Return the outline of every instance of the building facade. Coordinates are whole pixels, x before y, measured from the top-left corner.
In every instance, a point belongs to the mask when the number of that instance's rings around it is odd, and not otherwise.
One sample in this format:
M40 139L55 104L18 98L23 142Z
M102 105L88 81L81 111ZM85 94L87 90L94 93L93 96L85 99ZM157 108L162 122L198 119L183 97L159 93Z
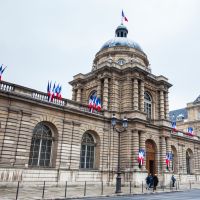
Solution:
M0 82L0 181L9 181L38 182L46 180L56 184L66 181L70 183L78 184L84 181L114 183L116 176L119 147L120 149L120 163L122 174L122 182L133 181L137 184L141 184L145 179L148 173L157 173L160 178L160 183L168 184L173 171L182 182L199 177L200 161L199 153L200 141L198 137L192 138L184 134L173 134L169 117L169 108L168 95L171 85L166 77L152 75L147 56L137 43L127 38L128 30L122 23L115 31L115 37L105 43L95 56L91 71L87 74L76 74L70 84L72 88L72 100L64 99L60 100L56 99L49 103L47 93L45 93L3 81ZM125 116L128 120L128 128L121 135L121 145L118 147L118 134L111 124L111 118L114 113L118 120L116 128L121 128L121 121ZM88 103L91 95L95 95L101 99L102 105L102 112L89 112ZM145 158L142 167L138 163L138 150L144 150ZM166 166L166 156L169 152L173 155L168 170Z

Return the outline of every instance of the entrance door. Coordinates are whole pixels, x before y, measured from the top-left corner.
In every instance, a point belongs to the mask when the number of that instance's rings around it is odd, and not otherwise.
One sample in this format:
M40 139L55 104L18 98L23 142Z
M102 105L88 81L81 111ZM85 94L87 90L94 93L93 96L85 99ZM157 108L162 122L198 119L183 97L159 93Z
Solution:
M146 143L146 168L149 174L151 173L152 175L156 173L157 169L156 168L156 158L155 160L156 156L155 157L156 153L155 144L152 140L147 140Z

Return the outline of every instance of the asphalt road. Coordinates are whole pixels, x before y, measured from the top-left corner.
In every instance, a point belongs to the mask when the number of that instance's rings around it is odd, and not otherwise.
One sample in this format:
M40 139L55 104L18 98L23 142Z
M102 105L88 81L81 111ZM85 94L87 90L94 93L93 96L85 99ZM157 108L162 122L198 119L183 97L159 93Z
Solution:
M163 193L157 193L141 195L126 196L108 197L85 198L83 199L94 200L168 200L166 199L175 200L200 200L200 190L190 190L188 191L181 192Z

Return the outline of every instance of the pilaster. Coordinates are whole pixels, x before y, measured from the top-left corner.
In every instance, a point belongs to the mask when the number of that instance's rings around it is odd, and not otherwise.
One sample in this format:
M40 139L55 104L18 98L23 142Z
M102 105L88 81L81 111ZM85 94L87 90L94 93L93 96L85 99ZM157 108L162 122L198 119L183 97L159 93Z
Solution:
M164 119L165 115L164 114L164 93L161 89L160 94L160 119Z
M108 78L104 78L104 83L103 98L103 109L106 110L108 109Z
M140 111L144 112L144 82L145 81L141 80L140 87Z
M133 106L134 110L138 110L138 79L134 79L133 84L134 82L133 87Z
M133 145L132 150L133 148L133 167L136 171L137 170L139 169L138 160L139 144L139 135L138 130L134 129L135 130L132 130Z

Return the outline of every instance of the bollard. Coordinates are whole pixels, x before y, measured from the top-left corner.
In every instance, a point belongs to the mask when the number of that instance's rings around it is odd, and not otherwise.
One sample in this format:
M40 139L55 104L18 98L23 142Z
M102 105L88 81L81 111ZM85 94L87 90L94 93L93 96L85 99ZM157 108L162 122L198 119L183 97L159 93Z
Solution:
M102 180L101 187L101 195L103 195L103 182Z
M190 191L191 189L191 181L189 182L190 184Z
M178 181L178 189L180 189L180 186Z
M42 199L44 198L45 186L45 180L44 183L43 188Z
M19 187L19 180L18 182L16 194L16 200L18 199Z
M86 196L86 182L85 180L84 191L84 196Z
M172 189L171 180L170 183L170 192Z
M176 183L176 192L177 190L177 181Z
M163 183L163 192L164 190L165 185Z
M65 197L66 199L67 189L67 182L66 180L65 189Z
M142 182L142 194L143 192L143 180Z
M132 182L130 180L130 195L132 193L131 189L132 185Z

